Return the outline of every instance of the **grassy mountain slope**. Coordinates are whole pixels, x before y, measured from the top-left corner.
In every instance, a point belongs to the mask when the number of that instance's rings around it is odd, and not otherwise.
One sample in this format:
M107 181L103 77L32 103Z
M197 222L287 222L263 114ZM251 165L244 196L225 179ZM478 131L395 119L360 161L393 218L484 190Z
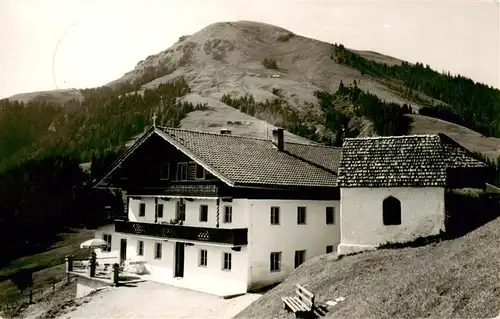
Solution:
M499 239L500 218L490 222L462 237L415 248L385 249L348 256L338 259L335 254L326 254L309 260L290 274L284 282L269 291L239 314L235 318L293 318L282 309L281 296L293 295L297 283L304 285L315 294L320 305L324 305L326 301L341 297L346 299L333 307L327 306L326 318L492 318L498 316L500 309L500 261L496 257L500 252Z
M432 117L417 115L409 115L412 119L412 125L410 131L413 134L424 134L444 132L449 136L471 151L481 153L491 158L498 158L500 155L500 138L491 137L487 137L463 126Z
M407 81L406 73L387 72L416 66L400 60L374 52L353 50L297 35L285 29L267 24L247 21L214 23L189 36L182 36L173 46L138 63L134 69L106 86L124 93L154 88L159 85L182 77L186 80L191 92L180 99L197 104L208 104L211 108L190 113L179 123L182 128L217 131L222 127L230 127L235 134L266 137L274 125L282 125L283 119L268 111L257 114L247 114L220 101L224 95L235 99L251 95L255 102L265 104L279 98L288 111L303 120L308 127L321 137L333 138L336 128L327 127L321 117L324 113L314 92L320 91L336 93L341 81L347 85L354 83L362 90L373 94L389 103L408 104L416 113L427 106L450 105L454 102L440 100L455 95L446 87L442 86L435 92L422 85L430 76L425 67L422 73L425 79L416 77ZM493 140L486 141L479 135L462 139L462 135L456 135L459 142L486 146L478 150L499 157L500 144ZM415 123L412 131L422 133L435 131L445 127L421 120L419 116L412 116ZM352 123L362 136L376 134L366 119L354 116ZM52 98L48 92L42 92L38 98L54 100L62 93L54 90ZM306 142L300 135L287 132L286 138L293 141ZM496 121L480 115L482 124L496 126ZM482 90L476 97L477 102L485 95ZM22 93L15 99L23 99ZM265 64L265 60L273 62Z
M17 94L9 97L10 100L27 103L33 101L44 101L50 103L58 103L62 104L68 101L72 100L76 100L80 101L83 100L83 94L77 89L60 89L62 90L43 91Z
M192 35L183 37L170 48L139 63L135 69L109 85L115 85L132 80L146 68L164 64L173 72L144 85L143 88L148 88L181 76L185 78L192 90L184 99L196 103L206 103L212 107L211 112L195 112L189 115L182 121L181 126L190 129L194 128L215 132L223 126L230 126L236 134L250 135L263 137L267 135L268 124L276 124L271 113L260 117L261 121L233 109L221 102L222 96L226 95L237 98L250 94L256 102L264 102L278 97L274 92L279 89L281 98L302 118L307 113L321 113L315 91L335 92L342 81L346 84L351 84L355 79L362 90L369 91L387 101L403 104L410 102L396 94L382 84L361 74L358 70L337 63L330 58L333 48L331 44L300 36L278 27L267 24L245 21L212 24ZM265 65L265 59L275 61L275 65L271 64ZM302 140L292 135L288 135L289 140ZM245 123L233 125L227 121ZM314 125L321 131L321 125ZM421 107L415 103L414 108Z

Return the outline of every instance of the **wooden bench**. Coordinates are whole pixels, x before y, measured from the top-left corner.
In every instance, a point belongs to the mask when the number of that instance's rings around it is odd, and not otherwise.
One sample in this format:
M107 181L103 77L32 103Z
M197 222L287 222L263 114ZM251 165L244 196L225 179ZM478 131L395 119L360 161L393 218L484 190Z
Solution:
M292 296L286 296L281 298L283 304L283 308L288 311L292 311L295 315L296 318L303 317L306 315L313 313L314 309L314 303L315 295L309 291L299 284L296 284L296 289L295 291L296 295Z

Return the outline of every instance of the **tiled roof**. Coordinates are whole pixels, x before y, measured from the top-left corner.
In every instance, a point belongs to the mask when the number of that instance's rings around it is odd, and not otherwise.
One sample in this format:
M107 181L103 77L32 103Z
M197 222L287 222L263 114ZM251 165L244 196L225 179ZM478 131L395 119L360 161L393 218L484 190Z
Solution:
M294 186L336 187L336 176L341 149L321 146L284 142L284 151L277 150L270 140L232 135L226 135L188 130L157 127L156 133L170 141L182 151L198 160L232 183L243 185L257 184L261 185Z
M289 143L285 142L284 150L295 156L300 157L314 164L319 165L328 169L336 173L338 169L341 153L341 148L337 147L329 147L317 145L310 145L295 143Z
M444 134L436 134L434 135L419 135L365 138L350 138L345 140L342 147L342 153L338 173L338 186L343 187L401 187L446 186L447 168L469 168L486 167L485 164L473 158L467 150Z

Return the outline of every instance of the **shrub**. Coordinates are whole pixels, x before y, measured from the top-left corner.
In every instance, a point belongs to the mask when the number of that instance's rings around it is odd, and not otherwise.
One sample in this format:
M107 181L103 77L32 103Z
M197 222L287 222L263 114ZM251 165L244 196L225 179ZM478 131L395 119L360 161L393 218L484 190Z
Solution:
M283 42L288 42L293 36L294 38L294 34L290 32L290 33L279 35L277 38L278 41Z
M275 59L271 58L265 58L262 63L265 68L268 69L273 69L277 70L278 68L277 61Z
M272 88L272 93L277 96L283 98L283 93L281 89L277 88Z

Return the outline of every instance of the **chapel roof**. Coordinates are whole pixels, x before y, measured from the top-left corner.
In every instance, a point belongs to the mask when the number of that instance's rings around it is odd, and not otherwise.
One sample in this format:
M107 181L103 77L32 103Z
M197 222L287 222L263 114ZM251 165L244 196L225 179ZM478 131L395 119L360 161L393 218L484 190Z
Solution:
M446 187L447 171L453 168L481 168L487 165L475 159L469 151L444 134L440 134L356 138L348 138L343 142L342 151L338 172L338 187Z

